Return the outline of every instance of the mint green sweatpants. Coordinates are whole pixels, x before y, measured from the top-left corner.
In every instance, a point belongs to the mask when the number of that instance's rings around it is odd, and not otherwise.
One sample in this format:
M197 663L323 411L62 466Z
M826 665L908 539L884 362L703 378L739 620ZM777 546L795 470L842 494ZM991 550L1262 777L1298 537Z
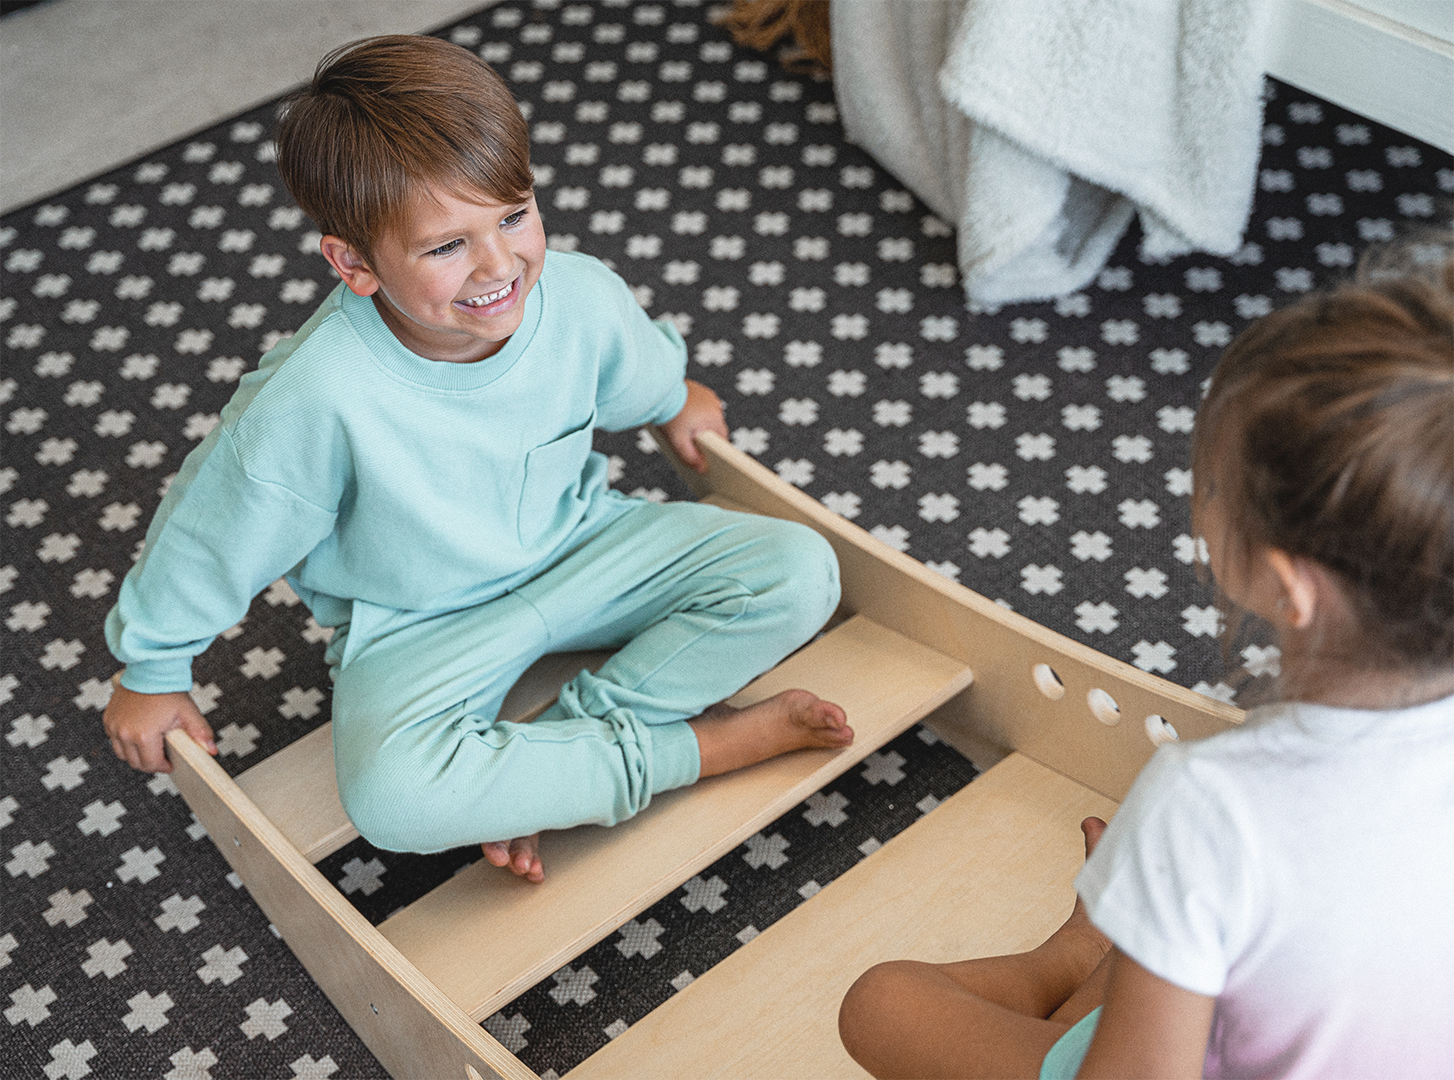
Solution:
M595 535L515 591L478 606L429 616L403 612L369 628L367 642L353 641L335 671L333 739L339 791L345 809L363 836L381 849L426 852L590 823L612 825L642 810L655 793L696 782L701 765L695 736L684 721L732 694L812 637L835 609L840 593L836 560L827 542L805 526L699 504L631 505ZM563 687L558 702L531 724L496 722L507 690L530 664L547 652L619 648L596 674L584 671Z

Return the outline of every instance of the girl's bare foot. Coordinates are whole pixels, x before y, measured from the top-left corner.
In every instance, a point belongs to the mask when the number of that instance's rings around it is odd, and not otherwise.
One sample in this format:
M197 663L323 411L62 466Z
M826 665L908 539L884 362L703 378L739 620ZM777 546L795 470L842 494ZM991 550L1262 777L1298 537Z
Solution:
M527 837L517 838L510 841L486 842L481 845L486 860L496 867L509 868L514 874L534 883L541 883L544 877L543 866L538 851L539 837L538 833Z
M714 776L748 766L794 750L809 748L840 748L852 744L854 735L841 708L805 690L786 690L758 704L739 709L723 704L714 705L689 723L699 742L702 777Z
M1090 967L1094 967L1110 948L1111 942L1090 921L1083 900L1077 895L1071 915L1063 925L1042 947L1050 946L1065 934L1066 943L1079 941L1089 954L1093 953L1095 958ZM1105 821L1097 817L1089 817L1083 820L1080 827L1084 837L1086 856L1088 860L1108 825Z
M1103 1001L1107 971L1105 961L1113 943L1091 922L1083 901L1078 894L1070 918L1036 951L1056 965L1079 985L1048 1017L1062 1022L1075 1023ZM1096 848L1107 826L1105 821L1096 817L1088 817L1081 822L1087 860Z

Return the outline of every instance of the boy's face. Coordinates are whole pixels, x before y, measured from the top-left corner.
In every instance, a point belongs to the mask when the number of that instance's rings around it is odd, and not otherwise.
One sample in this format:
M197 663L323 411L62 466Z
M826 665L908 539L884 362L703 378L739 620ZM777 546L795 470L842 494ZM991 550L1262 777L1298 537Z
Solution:
M412 211L403 227L380 238L367 262L338 237L323 237L323 252L355 295L372 296L383 321L406 348L430 360L471 363L494 355L521 325L525 299L541 275L547 245L534 196L517 204L465 200L433 187Z

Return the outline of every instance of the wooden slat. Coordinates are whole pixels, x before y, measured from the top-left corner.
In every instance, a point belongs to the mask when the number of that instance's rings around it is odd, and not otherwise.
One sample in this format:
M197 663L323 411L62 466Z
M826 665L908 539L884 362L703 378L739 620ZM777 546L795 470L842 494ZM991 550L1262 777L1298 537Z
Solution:
M754 703L792 686L804 687L843 705L857 734L854 746L842 751L802 751L658 796L641 815L610 830L586 827L545 835L541 846L548 879L537 887L480 861L384 923L379 929L452 999L481 1020L683 882L963 688L973 678L969 668L862 618L854 618L801 650L731 700L738 705Z
M1038 945L1067 917L1074 900L1072 881L1084 859L1078 824L1087 815L1111 817L1115 803L1016 753L979 778L571 1071L566 1080L639 1080L644 1077L827 1079L867 1076L840 1047L835 1017L844 994L858 975L877 962L902 958L941 962L1022 951Z
M311 864L338 850L357 837L358 833L341 806L336 780L331 733L332 725L329 721L236 777L237 784L259 809Z
M684 480L699 496L725 500L752 511L809 524L831 541L840 562L844 607L973 666L978 674L974 687L946 705L935 718L936 728L968 754L985 743L1024 753L1116 800L1122 797L1154 749L1144 721L1153 714L1166 718L1183 738L1203 738L1241 720L1243 711L1142 671L1041 626L937 574L830 511L716 435L699 435L698 444L710 463L705 477L675 463ZM1093 689L1105 690L1120 707L1120 721L1111 727L1094 717L1087 699ZM1037 689L1033 671L1042 663L1058 674L1065 692L1054 700Z
M176 785L225 858L247 884L249 892L326 995L395 1080L534 1080L534 1075L425 978L344 899L238 788L218 764L183 732L170 731L166 742Z
M330 721L237 776L237 784L282 833L310 862L316 863L359 836L340 803L334 765ZM538 660L520 677L504 699L499 715L501 720L523 721L535 718L556 699L560 686L584 668L596 671L611 654L602 650L551 654Z

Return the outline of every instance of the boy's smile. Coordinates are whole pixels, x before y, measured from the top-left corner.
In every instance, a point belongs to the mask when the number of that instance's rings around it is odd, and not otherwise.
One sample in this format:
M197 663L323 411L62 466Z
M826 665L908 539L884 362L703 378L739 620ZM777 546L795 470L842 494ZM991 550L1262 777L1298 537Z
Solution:
M544 263L545 237L534 196L516 204L501 204L487 198L470 202L432 186L411 212L403 228L379 238L367 263L340 237L323 237L323 252L355 295L372 296L383 321L406 348L428 359L451 362L473 362L494 355L521 325L526 297L539 278Z

